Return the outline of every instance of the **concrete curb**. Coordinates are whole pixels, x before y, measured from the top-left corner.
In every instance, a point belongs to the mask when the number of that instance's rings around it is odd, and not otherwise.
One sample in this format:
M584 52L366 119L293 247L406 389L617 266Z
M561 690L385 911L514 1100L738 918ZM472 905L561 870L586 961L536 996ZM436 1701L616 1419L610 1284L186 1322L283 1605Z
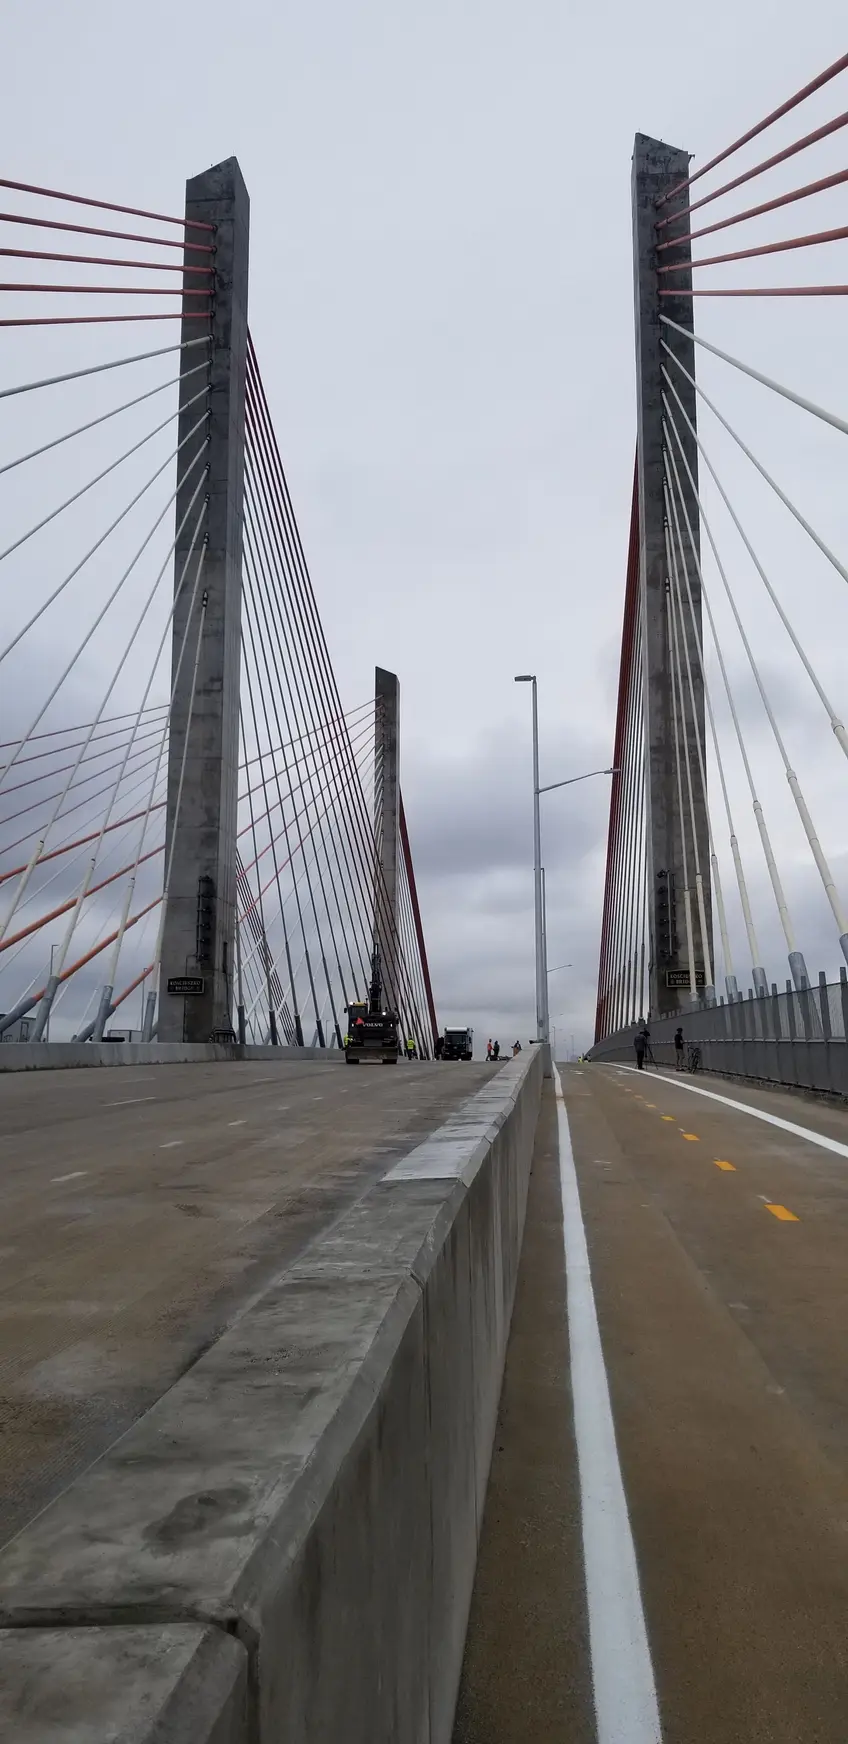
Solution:
M152 1043L51 1043L11 1043L0 1045L0 1072L127 1065L205 1064L232 1061L259 1061L276 1060L281 1063L302 1060L317 1060L331 1064L344 1064L344 1054L340 1049L247 1045Z
M134 1637L153 1627L211 1626L250 1661L250 1707L237 1726L212 1689L200 1707L180 1694L187 1671L168 1692L170 1739L212 1739L223 1744L331 1744L449 1744L515 1284L544 1062L538 1051L504 1067L313 1244L155 1406L81 1478L0 1553L0 1682L19 1633ZM69 1731L58 1700L55 1723L34 1734L41 1744L130 1736L105 1730ZM124 1675L129 1711L139 1711L149 1667L140 1648L137 1672ZM133 1744L159 1739L160 1709L153 1702L148 1727L132 1730Z

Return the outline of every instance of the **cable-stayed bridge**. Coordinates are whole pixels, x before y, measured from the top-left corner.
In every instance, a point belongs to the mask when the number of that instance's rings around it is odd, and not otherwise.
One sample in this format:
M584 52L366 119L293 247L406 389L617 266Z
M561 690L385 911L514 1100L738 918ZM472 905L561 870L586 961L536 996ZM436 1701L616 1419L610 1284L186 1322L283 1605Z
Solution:
M595 1041L603 1054L631 1050L633 1027L647 1019L666 1048L681 1020L687 1040L701 1045L703 1065L825 1088L848 1087L844 1068L805 1044L845 1040L848 917L844 836L825 781L838 791L840 758L848 753L838 645L845 605L844 504L837 486L845 424L842 370L832 365L846 294L845 170L838 166L846 117L831 113L843 58L690 174L690 154L641 135L634 146L633 189L637 428L601 942ZM799 862L808 870L803 921L813 920L817 950L830 929L829 973L812 964L789 881L799 891Z
M841 819L848 516L842 479L848 381L842 329L848 285L846 54L705 160L640 133L632 160L636 422L621 636L611 793L594 1048L560 1072L550 1059L538 743L534 744L537 1036L521 1058L451 1067L434 1057L438 1032L401 785L399 679L379 665L368 697L341 696L313 588L247 314L249 208L235 159L189 181L184 214L165 215L8 181L3 186L0 439L4 604L0 666L0 1054L0 1256L0 1734L22 1744L325 1744L744 1744L843 1744L848 1730L846 1607L848 1116L848 859ZM341 1071L344 1014L377 960L416 1060L398 1073Z
M185 215L178 218L5 182L4 255L18 278L3 284L3 336L8 361L0 405L4 542L3 700L0 982L3 1038L102 1040L116 1021L148 1040L341 1046L347 1003L366 994L375 944L381 952L384 993L421 1058L431 1058L437 1026L399 776L399 689L395 677L378 668L374 695L345 708L335 677L247 317L250 202L234 160L189 182Z

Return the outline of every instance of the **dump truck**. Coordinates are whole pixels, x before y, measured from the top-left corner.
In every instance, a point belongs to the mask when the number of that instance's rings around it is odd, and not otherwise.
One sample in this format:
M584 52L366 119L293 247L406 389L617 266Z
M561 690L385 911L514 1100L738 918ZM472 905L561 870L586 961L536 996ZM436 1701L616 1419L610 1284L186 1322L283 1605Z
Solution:
M375 948L372 958L368 1001L352 1003L346 1008L347 1020L347 1031L345 1039L345 1056L347 1064L358 1064L363 1061L374 1060L387 1064L396 1064L400 1053L399 1015L383 1005L382 979L379 949Z

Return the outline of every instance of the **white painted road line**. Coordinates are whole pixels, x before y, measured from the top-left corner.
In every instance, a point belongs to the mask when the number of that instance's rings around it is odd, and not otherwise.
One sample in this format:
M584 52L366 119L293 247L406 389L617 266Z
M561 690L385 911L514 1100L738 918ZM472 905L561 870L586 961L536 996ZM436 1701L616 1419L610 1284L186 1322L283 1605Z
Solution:
M747 1114L823 1148L848 1158L848 1145L842 1142L756 1107L707 1089L689 1083L679 1077L657 1072L654 1077L688 1091L705 1097ZM618 1064L614 1070L632 1072L638 1069Z
M242 1126L240 1125L246 1124L246 1119L238 1119L240 1120L231 1121L226 1124L231 1127Z
M82 1177L87 1175L88 1171L78 1170L56 1177L52 1177L51 1184L58 1184Z
M661 1744L660 1719L634 1546L618 1453L607 1377L601 1343L576 1172L560 1075L554 1066L567 1291L567 1310L575 1435L580 1482L583 1547L594 1698L598 1744Z
M150 1101L157 1099L152 1095L141 1097L136 1097L108 1103L103 1106L112 1108L117 1107L127 1106Z
M159 1148L174 1148L182 1145L185 1142L177 1138L169 1141L164 1141Z

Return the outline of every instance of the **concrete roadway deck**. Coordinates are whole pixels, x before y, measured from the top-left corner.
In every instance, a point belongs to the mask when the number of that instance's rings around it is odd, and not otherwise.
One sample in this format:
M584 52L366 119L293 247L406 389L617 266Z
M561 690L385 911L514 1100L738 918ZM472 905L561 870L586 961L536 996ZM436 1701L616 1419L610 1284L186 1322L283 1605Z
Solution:
M848 1157L691 1091L689 1083L588 1064L562 1074L624 1486L635 1546L665 1744L846 1744L848 1717ZM546 1086L530 1188L528 1217L455 1734L456 1744L596 1744L591 1678L606 1678L602 1646L591 1663L582 1557L581 1495L573 1428L556 1116L553 1089ZM708 1077L694 1083L848 1145L848 1112ZM615 1735L617 1744L653 1737L632 1716Z
M261 1287L346 1206L492 1074L486 1066L417 1064L353 1071L339 1064L264 1062L20 1073L0 1077L0 1543L4 1541L125 1429L223 1330Z

